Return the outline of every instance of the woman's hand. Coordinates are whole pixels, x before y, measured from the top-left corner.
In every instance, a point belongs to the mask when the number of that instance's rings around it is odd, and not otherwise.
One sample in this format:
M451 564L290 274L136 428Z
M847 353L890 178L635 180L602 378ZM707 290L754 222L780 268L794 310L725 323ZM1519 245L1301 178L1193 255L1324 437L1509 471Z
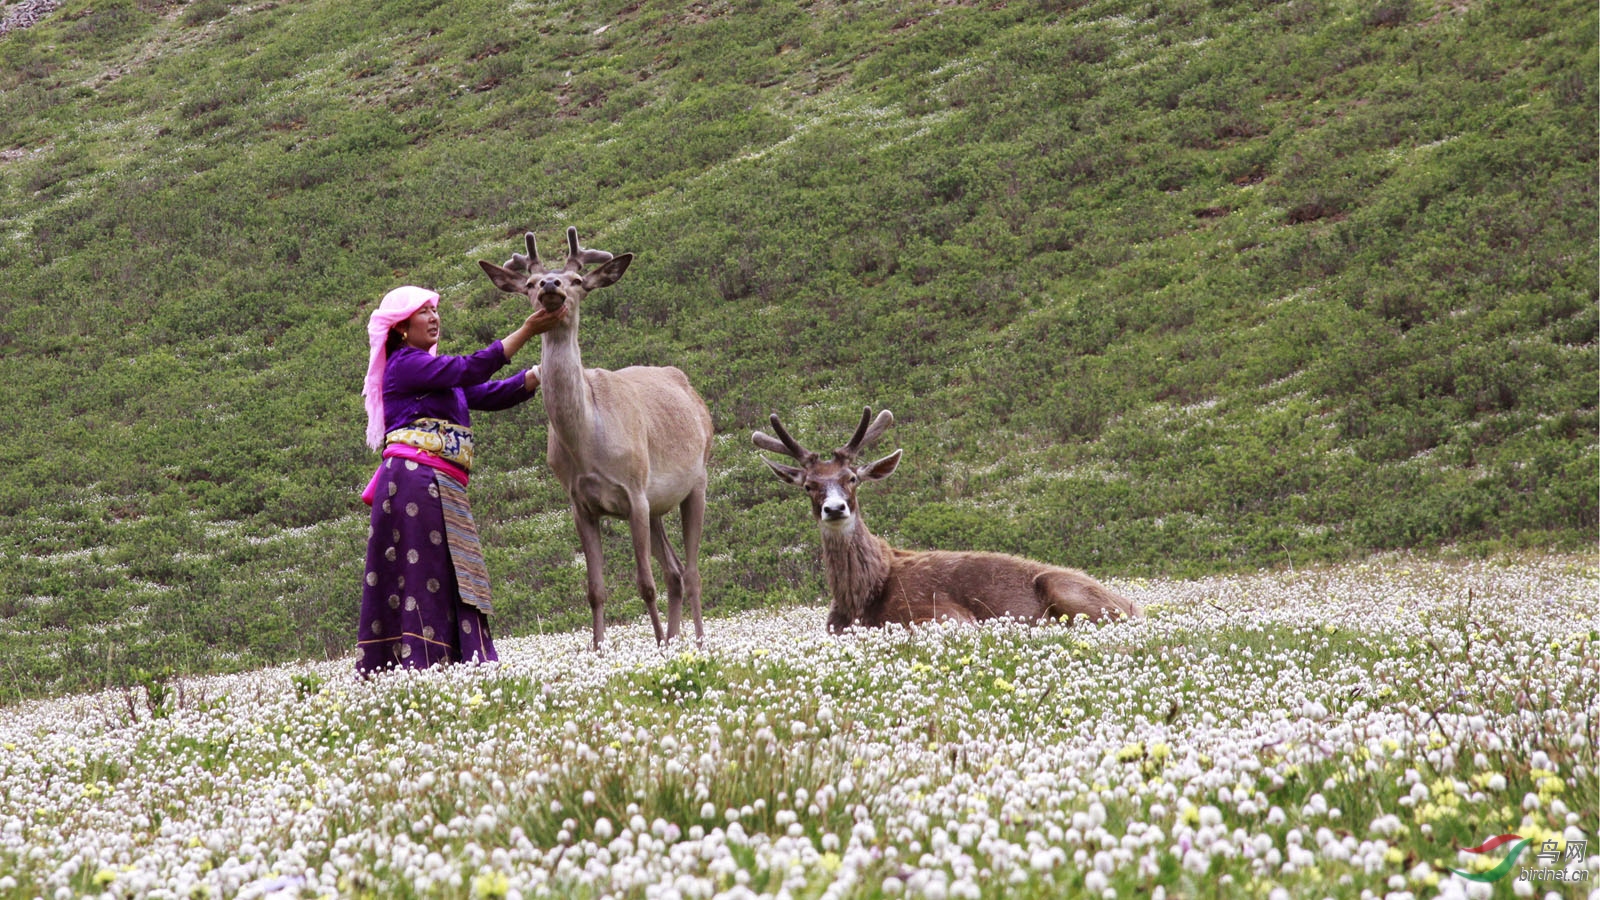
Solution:
M550 330L566 318L568 306L564 305L558 312L551 313L540 307L524 321L520 327L502 339L502 345L508 361L532 337Z
M551 313L542 306L538 306L535 310L524 322L524 328L530 329L530 336L541 334L550 330L567 318L568 306L564 304L558 311Z

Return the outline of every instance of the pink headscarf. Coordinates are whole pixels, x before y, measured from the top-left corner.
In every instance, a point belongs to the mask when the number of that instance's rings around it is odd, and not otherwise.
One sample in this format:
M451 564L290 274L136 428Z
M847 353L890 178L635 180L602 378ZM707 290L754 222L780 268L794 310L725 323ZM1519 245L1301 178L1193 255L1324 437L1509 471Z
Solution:
M369 340L369 363L363 389L368 419L366 437L369 447L376 450L382 446L385 433L382 382L387 359L387 340L393 326L408 319L420 309L431 304L436 306L439 299L437 292L414 286L404 286L388 292L370 316L367 328ZM428 351L434 355L438 353L436 345Z

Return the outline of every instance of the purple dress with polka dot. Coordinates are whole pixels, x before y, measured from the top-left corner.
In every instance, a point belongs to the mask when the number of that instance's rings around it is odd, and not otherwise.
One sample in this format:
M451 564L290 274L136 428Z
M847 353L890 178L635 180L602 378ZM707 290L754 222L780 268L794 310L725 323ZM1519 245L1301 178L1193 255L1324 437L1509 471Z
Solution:
M435 469L409 459L384 459L375 483L359 624L357 669L365 673L395 666L422 668L441 663L498 659L485 615L461 600L448 545ZM487 379L508 361L499 341L470 356L436 356L404 347L389 356L384 379L385 430L393 430L419 418L438 418L470 426L469 409L494 410L512 407L534 396L525 387L525 373L496 382Z

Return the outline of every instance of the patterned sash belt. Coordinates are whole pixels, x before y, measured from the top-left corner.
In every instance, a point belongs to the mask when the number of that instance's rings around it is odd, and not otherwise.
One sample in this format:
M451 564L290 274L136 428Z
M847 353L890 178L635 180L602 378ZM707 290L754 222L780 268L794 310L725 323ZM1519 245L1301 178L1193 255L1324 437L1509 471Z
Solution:
M471 428L440 419L422 418L387 433L386 444L404 444L433 454L469 472L472 466L473 444Z
M464 486L442 471L434 470L445 525L446 539L456 576L461 601L476 608L485 615L493 613L488 576L482 553L481 545Z

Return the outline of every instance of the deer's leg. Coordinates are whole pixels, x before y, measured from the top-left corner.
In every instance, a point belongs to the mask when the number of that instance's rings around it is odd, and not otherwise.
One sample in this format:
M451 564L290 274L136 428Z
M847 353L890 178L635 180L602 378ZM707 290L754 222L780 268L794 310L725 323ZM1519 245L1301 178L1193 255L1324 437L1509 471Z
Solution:
M706 488L704 482L693 490L680 505L684 543L683 590L688 601L694 624L697 645L703 643L704 633L701 614L701 582L698 566L698 558L703 527L706 498Z
M902 586L897 586L881 606L881 622L872 622L869 617L863 624L891 624L910 625L929 622L948 621L964 623L973 623L991 616L985 614L987 606L982 598L960 598L944 591L934 590L924 595L912 595L907 593Z
M651 519L651 541L653 553L663 570L668 598L668 608L666 638L669 642L677 636L680 624L683 595L683 566L673 549L667 537L662 517L654 515Z
M593 617L593 643L595 651L601 650L605 637L604 604L606 600L602 548L598 518L574 508L574 518L586 564L587 594Z
M912 624L932 622L949 621L968 624L976 623L980 619L971 609L956 602L950 595L936 593L930 598L909 604L906 617L899 624ZM891 619L887 621L898 621Z
M631 508L628 519L633 545L636 568L636 585L652 622L658 646L665 643L666 637L661 623L656 601L657 592L651 567L651 526L648 499L641 494L631 498Z
M1064 570L1048 570L1035 577L1034 586L1046 617L1063 619L1070 624L1076 616L1082 615L1093 621L1131 617L1139 617L1141 613L1135 604L1103 586L1086 574Z

